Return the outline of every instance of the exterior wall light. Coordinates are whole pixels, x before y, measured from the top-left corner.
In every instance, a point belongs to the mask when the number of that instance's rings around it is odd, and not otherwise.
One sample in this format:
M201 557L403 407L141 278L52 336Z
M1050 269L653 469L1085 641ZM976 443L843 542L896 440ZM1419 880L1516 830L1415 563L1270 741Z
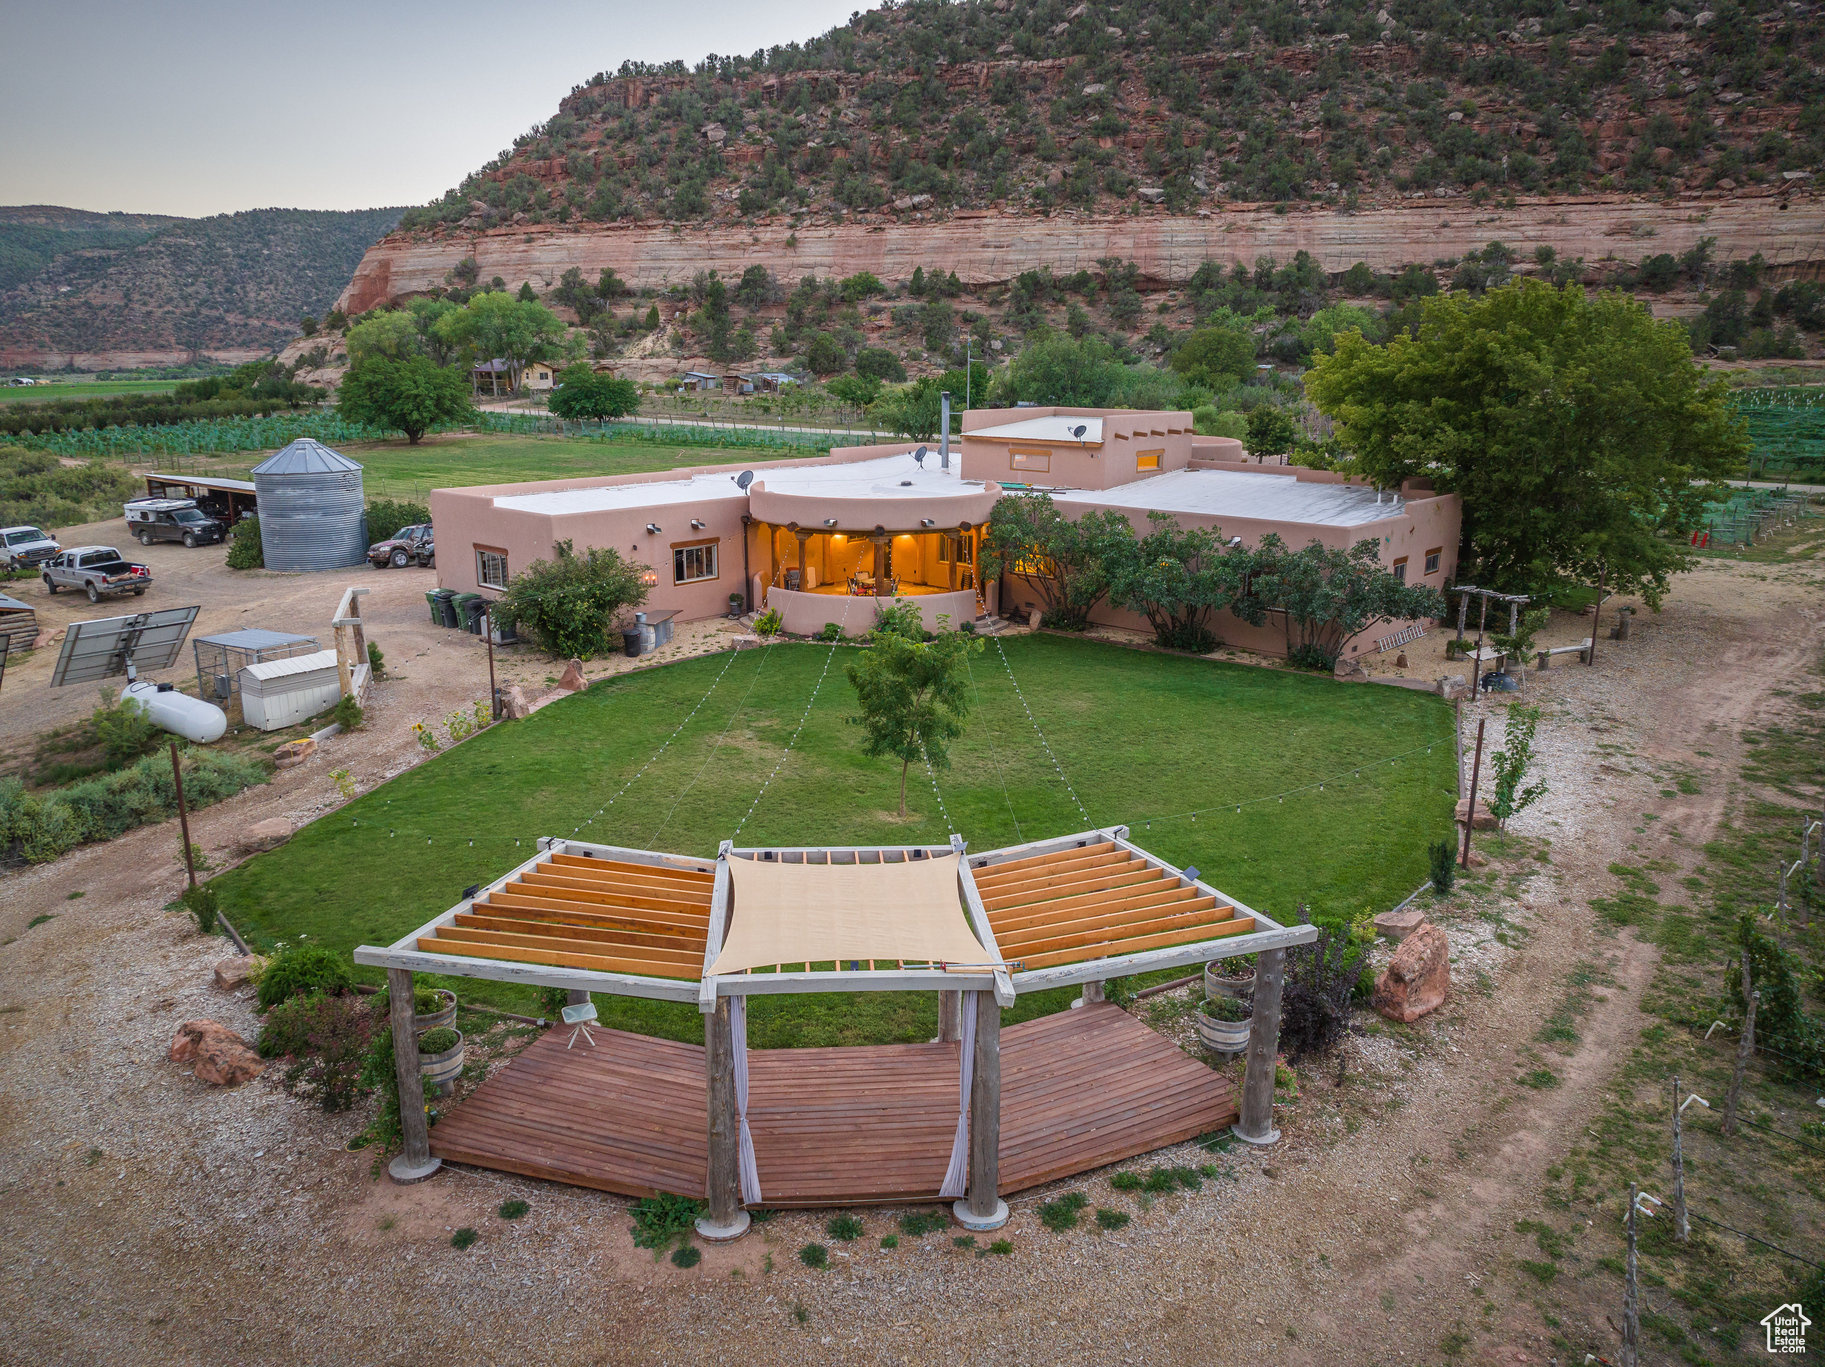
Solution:
M706 524L700 519L694 518L690 520L690 525L693 530L703 530Z
M838 519L834 517L824 519L824 524L827 528L833 528L837 525Z
M935 519L929 518L921 518L921 526L928 528L935 526Z
M658 535L662 530L658 524L649 522L646 526L646 530L649 535Z
M649 588L656 587L658 583L658 575L652 568L646 568L641 575L641 581L642 585Z

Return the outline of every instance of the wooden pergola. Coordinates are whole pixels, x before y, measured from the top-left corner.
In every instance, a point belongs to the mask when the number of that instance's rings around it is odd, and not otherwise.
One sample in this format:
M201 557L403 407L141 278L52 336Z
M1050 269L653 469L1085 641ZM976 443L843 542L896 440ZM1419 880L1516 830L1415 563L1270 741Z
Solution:
M518 1085L508 1078L541 1044L485 1084L503 1098L463 1134L462 1112L439 1126L440 1146L463 1160L643 1195L701 1170L708 1209L698 1228L706 1239L739 1238L771 1172L766 1204L811 1204L830 1194L891 1200L955 1196L954 1214L968 1229L995 1229L1008 1218L1000 1180L1004 1144L1001 1012L1023 992L1081 984L1086 1010L1010 1028L1051 1033L1016 1047L1023 1098L1012 1113L1021 1186L1084 1170L1210 1129L1211 1107L1189 1094L1229 1086L1112 1006L1101 1005L1105 979L1244 954L1257 955L1257 990L1245 1078L1235 1131L1251 1144L1275 1142L1270 1113L1285 949L1315 937L1312 926L1282 926L1134 845L1121 825L974 855L957 836L946 846L737 848L726 841L714 860L545 838L535 856L391 946L356 949L355 961L388 970L405 1146L390 1168L397 1181L419 1180L438 1170L425 1125L411 1010L413 973L431 972L566 989L574 1004L594 992L694 1003L704 1018L701 1099L648 1098L640 1122L671 1132L673 1165L658 1174L645 1158L551 1159L556 1127L582 1147L602 1148L599 1121L575 1122L568 1112L534 1133L523 1120L555 1084L529 1068ZM859 1070L899 1049L895 1090L926 1088L920 1128L888 1114L893 1098L876 1103L883 1135L923 1134L902 1178L805 1179L771 1137L760 1173L749 1128L746 999L757 994L914 990L939 993L939 1045L803 1050L808 1070L846 1091L846 1125L867 1125L848 1098ZM929 909L933 876L955 883L955 926L942 927L956 953L942 960L868 948L894 918L875 917L876 931L832 921L829 897L816 918L819 884L886 889L919 872ZM793 961L715 968L735 930L755 936L736 887L765 867L791 870L790 886L810 892L802 926L789 905L769 905L772 929L802 947ZM952 1161L937 1192L935 1138L949 1123L928 1075L936 1060L951 1060L960 1087ZM1169 1117L1137 1117L1111 1086L1129 1072L1143 1090L1153 1076L1185 1099ZM689 1075L693 1047L652 1040L663 1051L617 1085L646 1085L648 1074ZM770 1080L795 1067L787 1050L756 1054ZM545 1068L607 1067L551 1046ZM1063 1142L1052 1128L1111 1133L1103 1145ZM805 1100L772 1082L768 1116ZM1095 1051L1061 1037L1070 1030L1097 1034ZM1058 1112L1072 1106L1104 1108L1087 1122ZM599 1058L646 1040L621 1034ZM829 942L830 956L819 960L809 945ZM804 940L808 925L827 940Z

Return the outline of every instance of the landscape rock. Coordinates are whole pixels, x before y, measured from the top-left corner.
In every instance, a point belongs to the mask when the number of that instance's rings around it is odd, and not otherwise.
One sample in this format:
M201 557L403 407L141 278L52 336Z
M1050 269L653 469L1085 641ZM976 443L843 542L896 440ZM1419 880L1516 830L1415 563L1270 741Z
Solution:
M1373 924L1377 933L1396 942L1403 942L1428 922L1425 913L1417 908L1380 913L1373 918Z
M1340 657L1334 668L1334 676L1339 682L1367 682L1370 676L1360 661Z
M235 843L243 853L255 853L276 848L288 841L293 831L290 821L283 817L273 817L252 823L243 829Z
M581 661L573 658L567 664L564 672L557 685L557 689L574 692L583 691L588 686L583 674Z
M1479 830L1492 830L1497 828L1498 822L1487 806L1478 800L1472 829ZM1461 827L1469 816L1469 798L1458 800L1453 819Z
M515 684L509 686L504 690L503 699L505 715L508 720L522 720L532 712L532 705L521 685Z
M1086 97L1092 97L1103 94L1108 87L1102 83L1090 83L1082 87L1081 94Z
M733 635L734 646L735 650L754 649L759 648L763 643L762 638L752 632Z
M1470 693L1468 679L1461 675L1440 676L1436 683L1436 692L1447 701L1468 698Z
M178 1063L194 1062L194 1074L199 1080L218 1086L238 1086L262 1074L265 1064L243 1038L221 1023L205 1019L187 1022L179 1027L169 1053L170 1061Z
M1140 187L1135 190L1136 197L1147 203L1162 203L1166 193L1164 189L1159 187Z
M216 964L213 973L213 986L219 990L235 992L247 984L263 962L258 956L242 955L228 958Z
M274 751L273 756L276 767L282 770L301 764L315 753L318 747L315 740L306 738L284 743Z
M1371 1001L1373 1008L1386 1018L1402 1023L1410 1023L1435 1010L1449 998L1449 943L1443 931L1434 925L1424 924L1402 941L1378 981Z

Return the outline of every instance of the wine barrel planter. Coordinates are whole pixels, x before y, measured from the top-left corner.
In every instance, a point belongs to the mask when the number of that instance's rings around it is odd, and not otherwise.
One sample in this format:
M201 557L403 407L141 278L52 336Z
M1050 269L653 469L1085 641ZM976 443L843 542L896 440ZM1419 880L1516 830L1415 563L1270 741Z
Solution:
M414 1015L414 1029L416 1034L421 1035L435 1029L453 1026L457 1007L457 1000L454 993L445 989L433 989L444 1004L440 1010L426 1014Z
M464 1045L461 1032L457 1030L458 1042L452 1048L436 1054L419 1053L419 1065L424 1084L442 1086L452 1082L461 1074L464 1058Z
M1255 971L1251 968L1245 974L1231 975L1224 972L1225 961L1220 960L1205 964L1203 971L1203 982L1207 997L1225 997L1240 999L1251 994L1255 985Z
M1194 1013L1194 1021L1200 1041L1205 1047L1219 1053L1236 1054L1244 1052L1247 1048L1253 1020L1248 1018L1238 1022L1215 1020L1200 1010Z

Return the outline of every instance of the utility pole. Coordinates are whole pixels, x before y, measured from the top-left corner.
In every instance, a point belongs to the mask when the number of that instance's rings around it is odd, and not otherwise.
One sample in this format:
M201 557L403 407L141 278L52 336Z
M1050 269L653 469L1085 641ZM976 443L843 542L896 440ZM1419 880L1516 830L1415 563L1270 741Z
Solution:
M1754 1046L1754 1026L1759 994L1753 990L1749 953L1745 948L1742 952L1742 987L1745 1000L1745 1016L1729 1088L1726 1098L1722 1126L1723 1134L1734 1135L1736 1128L1736 1117L1741 1088Z
M170 748L184 859L190 889L196 888L197 884L187 819L187 811L182 784L178 745L175 739L170 742Z
M493 645L492 602L485 606L482 620L483 632L486 641L490 686L490 713L491 721L499 721L501 712L496 681Z
M1480 763L1483 750L1486 718L1479 718L1479 722L1464 831L1460 863L1465 869L1469 868L1469 858L1476 811L1476 803L1480 774Z

